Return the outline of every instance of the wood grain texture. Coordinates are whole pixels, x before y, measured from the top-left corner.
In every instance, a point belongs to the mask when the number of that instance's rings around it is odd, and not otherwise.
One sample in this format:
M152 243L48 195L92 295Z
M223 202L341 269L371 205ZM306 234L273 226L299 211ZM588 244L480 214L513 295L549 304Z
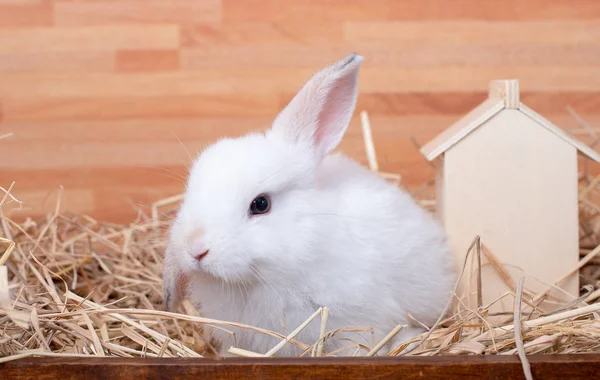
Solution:
M39 26L50 26L53 22L53 13L51 0L33 0L29 1L6 1L0 2L0 27L23 28Z
M169 50L121 50L117 51L116 62L116 70L119 72L132 72L155 71L168 71L177 70L179 67L179 52L175 49L171 49Z
M183 24L199 22L218 22L220 18L220 0L179 0L175 1L155 0L84 1L63 1L59 0L54 3L54 20L57 25L79 25L122 23L170 23Z
M157 24L149 25L142 25L125 24L119 25L83 26L76 28L68 27L6 29L0 29L0 53L25 53L72 51L107 50L123 49L164 48L175 48L179 46L179 28L175 25L161 25Z
M80 379L90 380L97 379L189 379L194 378L227 380L232 379L319 379L323 380L346 379L481 379L524 379L522 365L516 355L506 356L491 356L454 356L402 358L394 357L362 358L332 358L276 359L272 358L262 359L229 358L220 360L202 359L135 359L113 358L46 358L24 359L0 365L0 377L8 379L34 379L38 380L55 379L73 380ZM535 355L529 357L533 379L593 379L600 371L600 355Z
M155 200L181 191L189 157L217 138L268 128L277 113L314 72L355 50L366 58L361 74L358 109L369 112L381 171L400 173L406 186L416 187L433 177L433 167L420 155L418 148L485 99L490 79L519 78L524 103L588 143L594 140L565 110L570 105L600 131L600 3L593 0L508 0L501 2L474 0L325 0L121 0L0 0L0 134L15 133L10 139L0 140L0 186L6 187L16 180L15 194L36 210L42 202L41 194L53 194L59 185L82 197L65 204L70 210L90 212L97 218L127 221ZM340 149L365 164L366 160L357 111Z

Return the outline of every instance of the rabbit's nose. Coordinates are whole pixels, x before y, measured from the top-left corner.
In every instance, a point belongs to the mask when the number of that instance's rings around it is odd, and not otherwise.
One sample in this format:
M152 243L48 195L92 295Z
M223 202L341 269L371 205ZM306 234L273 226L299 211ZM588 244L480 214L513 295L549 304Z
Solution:
M209 253L209 250L205 250L205 251L196 255L195 258L200 261L201 260Z
M191 253L193 257L197 260L202 260L209 252L209 250L205 240L201 238L197 238L195 239L194 239L191 245Z

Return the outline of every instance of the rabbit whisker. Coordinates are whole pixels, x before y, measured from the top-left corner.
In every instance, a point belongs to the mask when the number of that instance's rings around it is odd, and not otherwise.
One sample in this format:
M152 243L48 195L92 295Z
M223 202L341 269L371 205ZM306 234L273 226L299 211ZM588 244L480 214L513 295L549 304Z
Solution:
M187 154L191 162L195 161L189 151L185 145L181 140L175 133L173 130L170 130L170 131L180 144L184 150ZM190 167L181 160L184 165L188 171L189 173Z
M338 217L355 219L359 220L363 220L365 218L360 217L356 217L352 216L339 214L329 213L300 213L302 214L298 214L298 216L325 216Z
M271 289L274 295L279 302L281 302L281 297L277 291L266 279L259 271L257 271L259 270L252 265L250 267L251 271L257 279L258 281L262 283L266 286Z
M283 167L281 168L280 168L271 174L264 178L260 181L257 183L260 185L267 181L269 179L283 171L283 170L287 168Z
M181 180L184 184L187 180L187 177L181 174L169 169L163 167L148 165L144 165L140 167L142 167L147 169L151 169L158 170L163 172L165 173L153 173L158 175L160 174L174 179ZM169 175L166 174L171 174Z
M247 281L243 279L240 275L236 275L236 281L238 284L239 289L240 287L240 292L243 297L242 287L244 288L246 295L246 300L249 300L250 297L248 289L246 285Z

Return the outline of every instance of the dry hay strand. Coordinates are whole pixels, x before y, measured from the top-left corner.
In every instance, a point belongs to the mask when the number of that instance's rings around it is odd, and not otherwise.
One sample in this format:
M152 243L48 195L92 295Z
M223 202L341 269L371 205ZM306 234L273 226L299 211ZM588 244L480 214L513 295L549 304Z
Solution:
M15 221L4 210L6 205L21 205L12 193L13 183L8 189L0 188L0 362L35 356L189 357L214 356L213 343L207 339L207 330L217 328L230 332L234 338L234 346L227 351L234 356L265 357L275 355L285 344L294 344L303 351L300 356L373 356L405 326L397 326L385 336L368 338L373 326L355 326L333 330L327 328L327 317L335 312L323 305L287 336L248 325L203 318L188 301L175 313L162 310L162 259L167 240L167 232L181 197L177 196L156 202L150 215L141 214L135 222L125 225L100 222L88 216L61 211L59 198L55 211L38 220ZM493 304L468 307L453 293L449 298L448 306L433 326L427 326L427 332L394 348L388 355L436 356L442 355L519 355L527 375L527 355L558 353L600 353L600 347L600 222L600 195L599 191L600 177L593 178L586 172L580 176L580 214L582 266L580 273L583 286L580 298L565 300L553 313L546 313L535 306L542 294L533 294L519 282L503 296L515 299L514 312L499 319L491 319L490 308ZM257 334L266 334L279 338L280 342L265 353L251 352L235 347L235 334L241 329L250 330ZM320 338L314 342L299 342L295 337L311 320L321 320ZM342 334L346 337L354 333L357 339L348 339L348 344L336 351L326 352L324 343ZM482 253L480 240L475 236L474 244L465 257L465 268L472 255ZM554 287L560 288L560 279L556 280Z

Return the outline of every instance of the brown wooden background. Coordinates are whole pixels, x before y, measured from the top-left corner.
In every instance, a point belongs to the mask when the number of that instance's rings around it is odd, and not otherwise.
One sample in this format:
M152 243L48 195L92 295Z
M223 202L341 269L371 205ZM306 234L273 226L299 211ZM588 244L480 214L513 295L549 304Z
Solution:
M64 208L93 214L100 218L123 221L135 215L133 206L145 207L157 199L179 193L184 165L190 159L177 138L193 153L216 138L268 127L272 119L311 74L354 50L367 58L361 75L359 109L370 113L381 170L400 173L408 186L417 186L431 177L431 169L419 154L414 141L421 145L484 99L489 79L519 78L525 103L566 129L581 134L582 128L565 110L569 104L593 126L600 126L600 0L107 0L0 0L0 134L15 133L11 138L0 140L0 186L7 187L16 180L15 194L37 211L53 209L57 185L65 186ZM357 113L341 149L366 163Z

